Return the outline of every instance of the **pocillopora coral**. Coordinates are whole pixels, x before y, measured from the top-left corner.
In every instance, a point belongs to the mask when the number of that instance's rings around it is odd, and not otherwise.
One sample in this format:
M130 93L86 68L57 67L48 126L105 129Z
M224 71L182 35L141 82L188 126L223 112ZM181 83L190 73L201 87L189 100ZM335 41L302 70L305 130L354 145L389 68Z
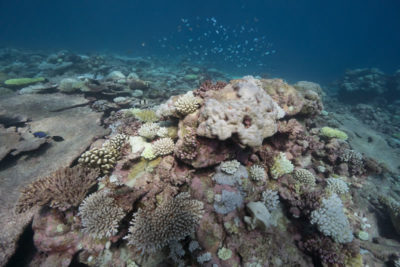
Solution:
M162 138L157 140L152 144L152 148L155 154L155 155L160 156L168 155L174 151L174 143L172 139L168 137L164 138Z
M157 123L149 122L144 124L139 128L138 133L139 135L150 140L154 139L157 135L157 133L160 127Z
M141 156L147 160L153 160L157 156L153 149L153 146L149 143L145 143L144 145L144 149L141 155Z
M323 127L322 129L321 127L320 133L321 135L326 137L329 138L337 138L342 140L346 140L348 139L348 135L344 132L338 129L333 128L329 127Z
M175 108L178 113L182 115L186 115L192 113L198 109L200 105L201 101L201 99L197 97L194 96L192 91L188 91L185 95L179 97L174 104Z
M346 182L339 178L328 178L327 180L326 178L327 184L327 191L335 193L340 195L345 194L349 191L349 188Z
M231 258L232 256L232 251L230 249L223 247L218 250L218 257L222 260L227 260Z
M227 161L223 162L220 164L221 170L228 174L234 174L238 169L240 165L240 163L236 160L230 160L232 161Z
M270 170L271 174L274 179L278 179L280 177L285 174L291 173L293 171L294 167L292 163L286 157L285 153L281 152L280 153L280 154L274 158L274 161L272 166Z
M265 180L266 176L266 174L265 170L262 166L258 165L254 164L256 165L251 166L250 169L250 177L255 181Z
M36 83L40 82L44 82L46 79L42 77L38 77L36 78L21 78L9 79L4 82L5 85L11 87L21 87L30 85Z
M299 182L303 185L314 186L315 186L316 182L316 179L313 174L309 171L305 169L296 169L293 174L293 177Z
M317 224L318 228L324 235L332 237L335 242L342 243L347 243L353 241L353 235L351 227L347 218L343 210L343 204L339 197L334 193L328 198L322 200L322 204L319 209L315 210L311 213L311 224Z

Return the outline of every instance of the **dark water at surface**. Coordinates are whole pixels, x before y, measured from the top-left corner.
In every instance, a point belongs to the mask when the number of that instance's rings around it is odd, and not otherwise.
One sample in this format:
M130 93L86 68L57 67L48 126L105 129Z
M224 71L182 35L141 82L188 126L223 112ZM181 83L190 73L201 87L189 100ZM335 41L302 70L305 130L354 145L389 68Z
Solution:
M264 58L262 67L252 63L254 59L245 67L237 68L234 64L212 57L208 58L212 66L221 67L239 75L248 74L270 73L291 80L311 80L319 82L330 81L340 76L346 68L377 67L390 74L400 67L400 2L396 0L374 1L370 0L338 1L227 1L130 1L126 0L114 1L52 1L48 0L36 1L4 1L0 1L0 45L5 46L39 49L69 49L82 52L107 51L138 56L145 55L179 55L180 51L163 50L157 41L165 36L174 35L173 44L186 42L191 37L176 33L183 17L189 20L215 18L219 25L232 28L244 26L257 28L259 36L265 36L276 52Z

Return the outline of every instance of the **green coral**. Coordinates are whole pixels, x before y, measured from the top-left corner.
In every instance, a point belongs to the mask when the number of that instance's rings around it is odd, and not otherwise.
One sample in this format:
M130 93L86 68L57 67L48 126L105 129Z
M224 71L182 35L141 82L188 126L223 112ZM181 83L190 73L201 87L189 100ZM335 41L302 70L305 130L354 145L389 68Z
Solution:
M132 109L130 110L129 110L134 116L137 119L143 122L155 122L159 120L158 116L157 116L155 111L150 109Z
M287 159L285 153L281 152L280 153L280 154L275 157L274 160L273 164L270 170L271 174L274 179L277 179L283 175L286 174L293 172L294 168L294 167L290 160Z
M346 140L348 139L348 135L344 132L338 129L333 128L329 127L323 127L322 129L321 127L320 134L323 136L330 138L337 138L342 140Z
M43 77L38 77L36 78L21 78L9 79L4 82L4 83L6 86L15 87L21 87L29 85L40 82L44 82L46 79Z
M231 258L232 256L232 251L230 249L223 247L220 249L219 249L218 253L218 257L222 260L227 260Z

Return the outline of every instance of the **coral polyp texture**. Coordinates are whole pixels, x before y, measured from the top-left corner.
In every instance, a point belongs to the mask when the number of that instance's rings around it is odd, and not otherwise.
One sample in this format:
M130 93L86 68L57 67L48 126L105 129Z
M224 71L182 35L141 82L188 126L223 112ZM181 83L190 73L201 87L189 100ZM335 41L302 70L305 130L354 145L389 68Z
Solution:
M82 227L82 231L87 234L94 238L100 239L103 238L110 237L118 232L118 227L119 223L125 215L124 211L118 206L113 198L109 196L109 192L107 190L103 190L92 194L85 199L80 206L78 215L81 219Z
M114 137L106 141L101 148L94 148L82 154L78 161L81 165L87 166L91 168L98 169L103 173L106 174L110 173L120 156L121 150L127 139L126 135L119 134Z
M282 176L282 175L291 173L294 169L294 165L292 164L290 160L287 159L285 153L281 152L274 158L273 163L270 169L271 174L274 179L277 179Z
M206 99L200 115L200 123L197 130L197 135L224 140L230 138L233 134L237 134L240 143L252 147L256 147L261 145L264 138L271 136L277 132L277 120L281 118L285 115L284 111L260 86L259 81L250 76L247 76L228 85L222 89L217 91L208 91L212 97Z
M154 139L157 135L157 133L160 128L160 127L157 123L149 122L144 124L143 124L138 131L139 135L145 138L150 140Z
M174 143L172 139L168 137L164 138L162 138L157 140L152 144L152 148L156 156L164 156L170 154L174 151Z
M293 173L293 177L302 184L304 185L315 186L316 182L316 179L314 175L309 171L305 169L295 169Z
M340 195L348 193L349 189L348 185L346 182L339 178L328 178L327 180L326 178L327 186L327 190L329 191L337 194Z
M199 201L191 199L190 194L185 192L167 201L153 211L140 209L134 214L128 236L126 238L129 244L134 246L143 253L152 253L164 247L169 243L173 241L178 241L183 239L194 232L204 212L203 207L203 203Z
M16 207L16 211L19 213L27 210L36 205L42 206L47 204L51 207L64 211L71 208L79 206L79 205L84 198L91 187L96 184L99 173L98 171L80 167L80 165L72 168L63 168L55 172L49 176L35 181L23 189L19 200Z
M319 230L325 235L332 237L335 242L342 243L347 243L353 241L353 235L351 227L343 209L344 209L343 204L339 197L335 194L333 194L328 198L323 199L321 207L311 213L311 223L317 225Z
M175 101L174 105L177 112L181 115L186 115L191 113L195 111L200 107L201 99L195 96L194 96L192 91L188 91L185 95L181 96Z
M264 168L262 166L258 165L254 165L250 167L250 177L255 181L265 180L266 178L266 172Z
M236 160L232 160L230 161L226 161L221 163L220 166L221 170L226 173L229 174L234 174L238 169L240 165L240 163Z

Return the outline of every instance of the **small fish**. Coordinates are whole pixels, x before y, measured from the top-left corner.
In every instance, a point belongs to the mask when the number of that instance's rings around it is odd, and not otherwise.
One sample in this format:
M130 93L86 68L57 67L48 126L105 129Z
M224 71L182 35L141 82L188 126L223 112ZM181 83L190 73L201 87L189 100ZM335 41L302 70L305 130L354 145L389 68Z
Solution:
M49 135L45 132L41 131L38 131L33 133L34 137L41 138L47 137Z

